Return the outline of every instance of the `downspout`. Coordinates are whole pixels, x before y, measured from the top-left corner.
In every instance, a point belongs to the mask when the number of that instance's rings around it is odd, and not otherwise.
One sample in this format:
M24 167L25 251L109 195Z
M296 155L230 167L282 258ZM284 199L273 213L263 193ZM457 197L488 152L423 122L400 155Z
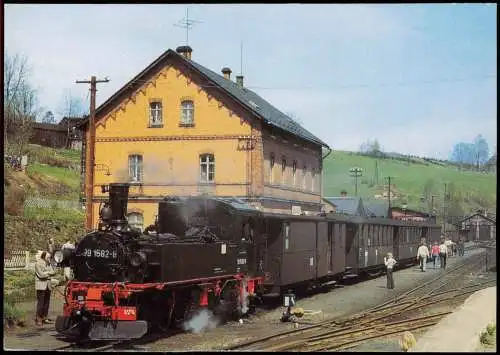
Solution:
M326 155L324 156L322 156L321 167L322 167L321 172L321 199L320 203L321 205L323 204L324 192L324 186L323 171L324 165L323 163L326 158L330 155L333 150L329 147L327 147L328 151Z

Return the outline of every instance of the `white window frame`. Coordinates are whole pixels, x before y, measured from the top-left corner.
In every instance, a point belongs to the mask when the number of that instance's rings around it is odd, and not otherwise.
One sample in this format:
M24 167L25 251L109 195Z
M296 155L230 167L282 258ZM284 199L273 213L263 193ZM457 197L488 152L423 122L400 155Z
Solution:
M200 162L200 172L199 179L201 183L214 183L215 181L215 157L213 154L207 153L206 154L202 154L199 156Z
M133 183L139 183L141 182L143 177L142 174L143 156L139 154L132 154L128 156L129 177L129 181Z
M151 127L162 126L163 124L163 111L162 102L159 100L153 100L155 101L151 101L149 106L150 110L149 109L150 115L150 125Z
M183 100L181 103L181 118L180 123L183 125L194 125L194 102L191 100Z

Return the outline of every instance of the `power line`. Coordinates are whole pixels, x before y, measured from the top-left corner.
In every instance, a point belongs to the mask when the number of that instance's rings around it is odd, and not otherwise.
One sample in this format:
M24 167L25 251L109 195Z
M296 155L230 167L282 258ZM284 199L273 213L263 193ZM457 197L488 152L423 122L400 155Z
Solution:
M248 86L249 89L272 90L320 90L318 89L325 90L362 88L383 87L391 87L410 86L425 85L446 83L467 82L479 80L485 80L495 78L498 76L492 74L474 78L439 79L429 80L409 82L389 83L367 84L341 85L334 85L327 88L320 88L311 86L289 87L275 87L253 86Z

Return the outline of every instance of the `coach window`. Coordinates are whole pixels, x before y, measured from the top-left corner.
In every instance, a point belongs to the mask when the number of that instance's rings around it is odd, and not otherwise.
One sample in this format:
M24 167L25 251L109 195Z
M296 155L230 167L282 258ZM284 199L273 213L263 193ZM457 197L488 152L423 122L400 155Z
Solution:
M285 222L284 225L284 236L285 246L285 250L288 250L289 248L289 244L290 228L290 224L287 222Z
M143 219L143 215L139 213L131 213L127 215L127 219L130 226L134 228L136 228L142 231L144 223Z

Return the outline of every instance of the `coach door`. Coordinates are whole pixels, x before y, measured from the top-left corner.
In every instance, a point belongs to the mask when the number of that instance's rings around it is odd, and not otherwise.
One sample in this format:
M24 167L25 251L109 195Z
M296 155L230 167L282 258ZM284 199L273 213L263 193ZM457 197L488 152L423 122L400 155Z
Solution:
M333 270L333 258L334 238L334 223L328 223L328 236L327 257L327 265L328 271L330 274Z
M399 231L399 227L397 226L392 226L393 236L393 256L397 261L399 258L399 235L398 237Z

